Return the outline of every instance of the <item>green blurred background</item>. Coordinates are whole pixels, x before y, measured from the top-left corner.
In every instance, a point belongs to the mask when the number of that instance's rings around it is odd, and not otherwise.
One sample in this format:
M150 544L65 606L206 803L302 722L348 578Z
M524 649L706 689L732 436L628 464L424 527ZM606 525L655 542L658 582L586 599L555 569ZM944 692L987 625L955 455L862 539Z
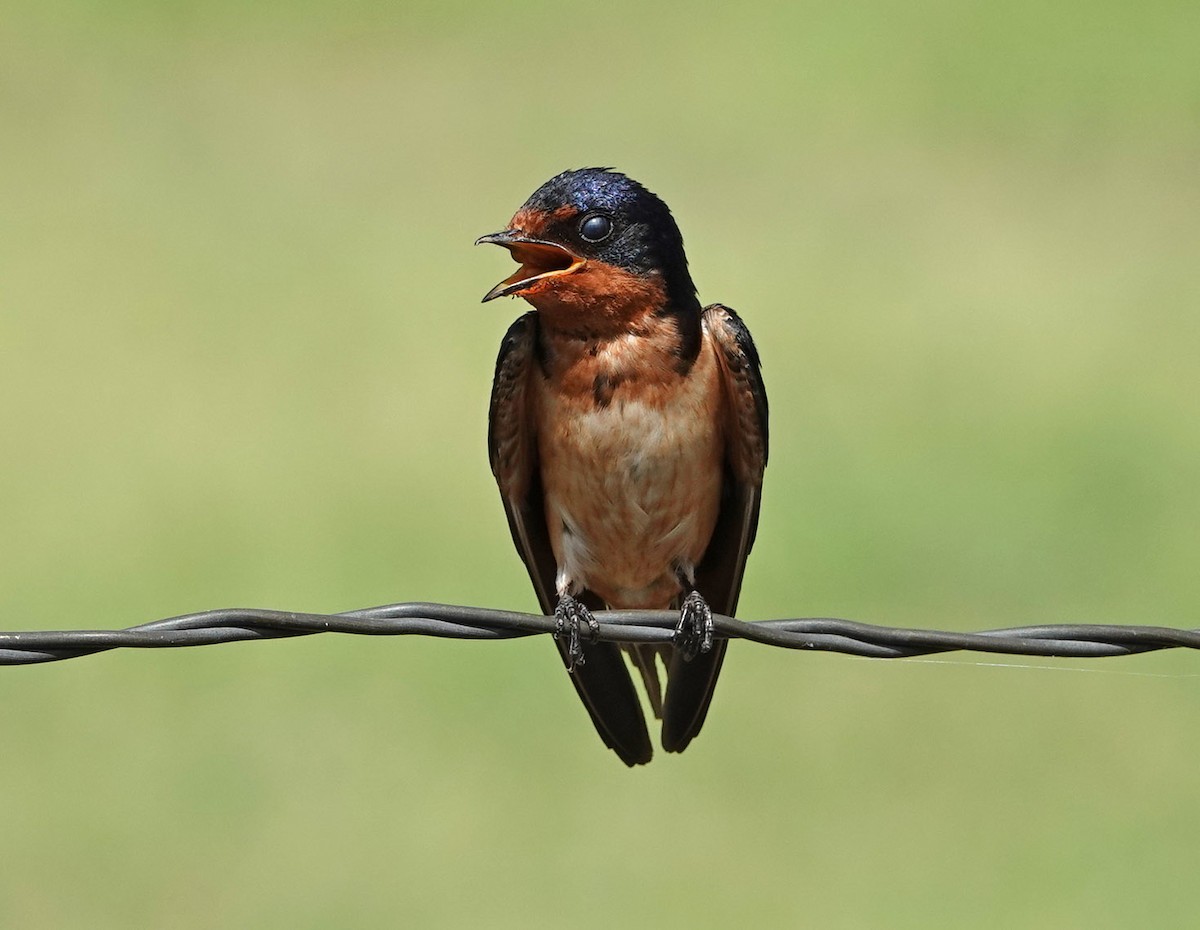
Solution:
M3 629L118 627L187 611L234 604L322 611L417 599L532 609L533 595L510 542L483 448L491 368L500 336L523 304L478 304L509 261L470 242L501 225L540 182L567 166L615 164L663 195L681 223L702 299L738 307L761 345L774 420L762 525L742 600L745 619L815 614L964 630L1033 622L1088 621L1196 626L1200 595L1200 271L1200 7L1193 2L736 4L723 11L644 4L19 2L0 17L0 619ZM1200 820L1200 658L1185 653L1083 662L949 657L938 662L881 662L735 645L704 735L687 753L629 772L600 745L549 644L331 637L206 649L123 653L0 672L0 925L6 928L487 926L1192 927Z

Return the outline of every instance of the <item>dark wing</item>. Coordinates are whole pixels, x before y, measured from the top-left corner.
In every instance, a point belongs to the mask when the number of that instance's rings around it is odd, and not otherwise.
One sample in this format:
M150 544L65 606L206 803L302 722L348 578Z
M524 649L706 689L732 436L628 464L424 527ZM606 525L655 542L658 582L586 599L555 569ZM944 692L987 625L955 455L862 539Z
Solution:
M542 612L552 616L556 605L556 566L547 530L537 451L535 423L531 410L530 382L537 372L536 348L538 335L536 313L530 312L515 321L504 337L497 361L490 406L488 447L492 470L498 483L514 543L530 575ZM570 677L604 743L629 766L648 762L653 752L640 702L619 647L610 643L584 643L584 657ZM558 643L565 665L567 661L564 644ZM604 606L593 602L590 607Z
M711 542L696 571L696 587L714 613L735 616L746 561L756 535L763 477L768 453L768 407L758 354L747 328L733 310L715 303L703 311L704 336L716 349L723 385L726 447L721 506ZM663 715L662 745L669 752L682 752L703 726L728 642L718 638L711 649L686 662L677 651L670 661Z

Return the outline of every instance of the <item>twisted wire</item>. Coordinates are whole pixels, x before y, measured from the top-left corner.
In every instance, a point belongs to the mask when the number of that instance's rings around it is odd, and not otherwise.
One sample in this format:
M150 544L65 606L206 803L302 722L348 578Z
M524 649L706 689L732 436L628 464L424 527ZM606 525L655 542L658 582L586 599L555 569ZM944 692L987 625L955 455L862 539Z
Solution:
M334 633L386 636L413 635L479 640L504 639L556 632L554 617L485 608L414 602L326 614L235 608L212 610L157 620L120 630L88 630L0 632L0 665L24 665L64 660L120 648L169 648ZM1089 658L1128 655L1173 648L1200 649L1200 630L1152 626L1090 624L1034 625L968 633L882 626L835 618L793 618L747 622L714 614L715 636L784 648L839 653L876 658L904 658L961 650L997 654ZM679 614L667 611L612 611L597 611L598 640L619 643L674 643Z

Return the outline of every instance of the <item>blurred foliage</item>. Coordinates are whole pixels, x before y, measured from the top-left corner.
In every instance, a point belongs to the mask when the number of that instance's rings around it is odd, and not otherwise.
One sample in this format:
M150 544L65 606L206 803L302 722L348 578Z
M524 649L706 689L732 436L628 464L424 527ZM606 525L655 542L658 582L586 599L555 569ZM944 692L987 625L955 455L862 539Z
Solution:
M1044 620L1197 625L1200 536L1200 274L1200 7L1193 3L745 3L714 10L645 4L15 2L0 19L0 624L7 629L122 626L179 612L237 604L325 611L414 599L532 608L484 458L485 410L497 340L521 306L477 305L507 261L469 243L502 223L540 181L567 166L615 164L663 195L680 220L702 297L739 308L763 349L775 439L763 520L742 603L745 618L831 614L888 623L971 629ZM887 663L735 647L704 735L687 753L630 773L600 746L549 645L329 638L189 651L114 654L47 667L0 670L0 926L39 927L708 926L1186 926L1193 920L1199 715L1194 654L1098 661Z

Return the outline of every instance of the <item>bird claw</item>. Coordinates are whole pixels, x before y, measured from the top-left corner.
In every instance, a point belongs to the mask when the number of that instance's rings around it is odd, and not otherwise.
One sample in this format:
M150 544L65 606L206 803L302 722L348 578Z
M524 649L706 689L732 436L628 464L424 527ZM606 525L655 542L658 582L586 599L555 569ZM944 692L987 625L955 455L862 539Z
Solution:
M554 635L557 640L566 642L566 655L568 672L574 672L577 667L586 664L582 643L582 626L586 623L592 643L598 641L599 624L589 609L582 603L570 595L563 595L559 600L555 610L556 625Z
M713 645L715 627L711 610L701 595L696 591L692 591L684 600L681 606L680 617L674 633L674 645L680 652L685 661L691 661L696 655L710 651Z

